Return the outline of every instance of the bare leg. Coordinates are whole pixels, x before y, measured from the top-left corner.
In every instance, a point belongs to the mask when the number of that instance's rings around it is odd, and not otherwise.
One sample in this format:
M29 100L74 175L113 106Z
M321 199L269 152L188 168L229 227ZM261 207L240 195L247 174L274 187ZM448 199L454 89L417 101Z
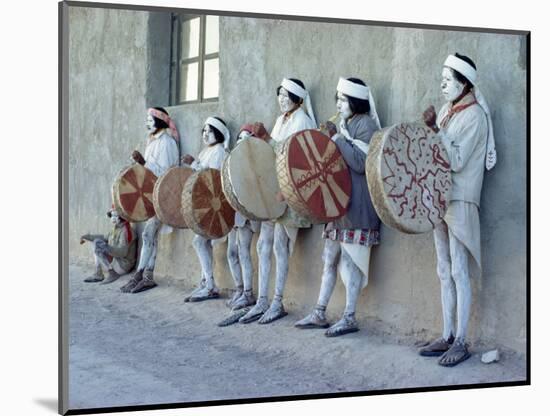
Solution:
M287 315L282 302L283 295L288 273L290 250L290 240L283 225L276 223L274 233L274 248L276 263L276 276L275 295L269 308L259 320L259 324L267 324L283 317Z
M156 286L156 284L153 279L153 272L156 260L158 241L158 232L162 224L157 217L152 217L147 221L142 234L142 247L140 255L140 259L137 270L132 279L120 289L125 292L138 293L152 288Z
M232 297L227 304L230 308L240 298L243 292L243 285L241 269L241 265L239 261L239 254L238 239L239 241L238 229L234 229L229 233L228 237L227 258L231 274L234 281L235 291Z
M469 319L471 300L471 290L468 266L468 249L449 231L449 236L451 263L451 272L452 278L456 287L457 301L457 314L458 322L456 338L448 351L439 359L439 364L445 366L453 366L471 357L465 341Z
M259 284L258 299L255 306L244 316L238 321L242 323L250 323L260 318L269 306L268 301L269 280L271 269L271 257L273 248L273 244L275 224L270 221L264 221L261 225L260 234L257 245L257 251L259 262Z
M233 309L239 309L254 305L255 301L252 291L252 262L250 254L250 249L253 233L251 229L247 227L241 227L237 229L238 237L238 254L240 261L240 265L242 269L242 274L244 286L244 289L240 296L233 305Z
M441 287L441 297L443 317L443 333L441 338L435 340L428 345L419 349L419 354L423 356L439 356L445 353L451 346L454 340L454 326L456 302L456 295L455 286L451 276L451 259L449 243L449 231L446 222L442 222L434 228L434 241L437 258L437 274L439 278Z
M456 295L455 286L451 277L451 261L449 243L449 231L446 223L442 222L434 228L434 240L437 258L437 272L441 285L441 296L443 316L443 339L447 340L454 335L455 310L456 306Z
M142 270L146 269L150 270L154 270L154 263L156 259L156 253L158 230L162 224L157 217L151 217L146 223L142 235L142 245L139 263L137 269Z
M346 305L344 313L341 319L328 329L325 334L328 337L333 337L355 332L359 330L355 315L357 301L361 290L361 285L363 277L361 270L357 267L349 255L345 250L342 250L341 259L342 264L341 273L348 275L343 279L346 283Z
M205 238L196 234L193 240L193 245L197 253L202 270L202 277L201 282L204 281L204 287L202 285L187 298L186 299L187 301L194 302L217 298L219 297L219 291L215 284L212 265L212 256L213 252L212 247L211 240Z
M340 258L341 248L340 243L326 239L324 247L323 256L324 265L321 286L318 301L313 311L303 319L295 323L296 328L327 328L329 325L325 315L326 308L333 292L337 277L337 266Z

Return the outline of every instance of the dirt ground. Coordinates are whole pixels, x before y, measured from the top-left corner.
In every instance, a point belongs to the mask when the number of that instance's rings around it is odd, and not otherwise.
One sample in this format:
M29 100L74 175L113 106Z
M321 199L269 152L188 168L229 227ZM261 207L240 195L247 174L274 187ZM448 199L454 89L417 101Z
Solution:
M111 285L81 282L93 269L85 264L72 264L69 269L70 293L69 403L71 409L165 403L174 403L270 396L281 396L509 381L520 381L526 378L526 358L510 351L502 351L499 363L483 364L480 360L483 348L473 346L471 359L451 369L437 365L437 358L420 357L415 350L416 339L396 336L379 331L374 323L360 321L360 332L328 340L322 330L297 330L292 324L304 316L304 310L297 310L295 306L287 307L288 316L269 325L239 324L223 328L215 325L229 314L224 299L195 303L183 303L183 296L191 289L182 280L168 277L158 278L159 287L140 294L125 294L117 290L130 278L126 275Z

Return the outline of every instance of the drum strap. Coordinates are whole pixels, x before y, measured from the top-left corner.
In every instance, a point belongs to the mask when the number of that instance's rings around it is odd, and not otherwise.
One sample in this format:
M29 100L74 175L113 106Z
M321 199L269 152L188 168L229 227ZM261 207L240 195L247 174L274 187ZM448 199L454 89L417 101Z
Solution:
M131 224L127 221L126 220L124 225L125 225L127 241L129 243L131 242L133 237L132 232Z

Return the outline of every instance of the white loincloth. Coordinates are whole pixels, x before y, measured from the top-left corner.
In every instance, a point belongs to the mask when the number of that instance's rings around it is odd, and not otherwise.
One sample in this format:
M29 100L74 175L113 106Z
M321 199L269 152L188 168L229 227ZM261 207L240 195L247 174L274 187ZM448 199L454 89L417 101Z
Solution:
M358 267L362 274L361 289L367 286L368 281L370 258L370 249L371 247L363 245L346 243L341 242L340 244L342 249L350 256L356 266ZM342 265L341 259L338 264L338 271L345 286L347 286L351 277L348 272Z
M481 253L480 232L479 211L477 206L473 203L455 200L451 202L444 218L445 223L453 234L467 249L475 262L479 272L481 272Z

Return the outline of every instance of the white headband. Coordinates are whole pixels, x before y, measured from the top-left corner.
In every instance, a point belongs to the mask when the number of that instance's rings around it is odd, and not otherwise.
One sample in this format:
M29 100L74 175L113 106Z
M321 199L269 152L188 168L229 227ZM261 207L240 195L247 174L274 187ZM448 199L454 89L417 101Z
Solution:
M361 85L350 81L344 78L340 77L338 83L337 87L337 91L348 96L360 99L365 100L369 99L370 89L366 86Z
M381 128L381 124L377 113L374 98L371 92L369 87L365 85L357 84L342 77L340 77L337 86L337 91L348 96L363 100L368 100L370 107L370 116L376 123L379 129Z
M286 90L304 100L305 108L306 106L306 111L308 115L316 126L316 121L311 102L310 96L307 90L303 88L299 85L293 81L287 78L284 78L280 85Z
M307 94L306 90L296 83L285 77L281 83L281 86L286 90L294 94L303 99L305 98Z
M226 126L219 120L213 117L208 117L205 122L205 124L207 124L217 129L223 134L224 138L224 146L226 149L229 145L230 139L230 133Z
M474 85L476 81L477 76L477 72L475 68L474 68L468 63L459 58L454 55L449 55L445 61L444 65L457 71L465 77Z

